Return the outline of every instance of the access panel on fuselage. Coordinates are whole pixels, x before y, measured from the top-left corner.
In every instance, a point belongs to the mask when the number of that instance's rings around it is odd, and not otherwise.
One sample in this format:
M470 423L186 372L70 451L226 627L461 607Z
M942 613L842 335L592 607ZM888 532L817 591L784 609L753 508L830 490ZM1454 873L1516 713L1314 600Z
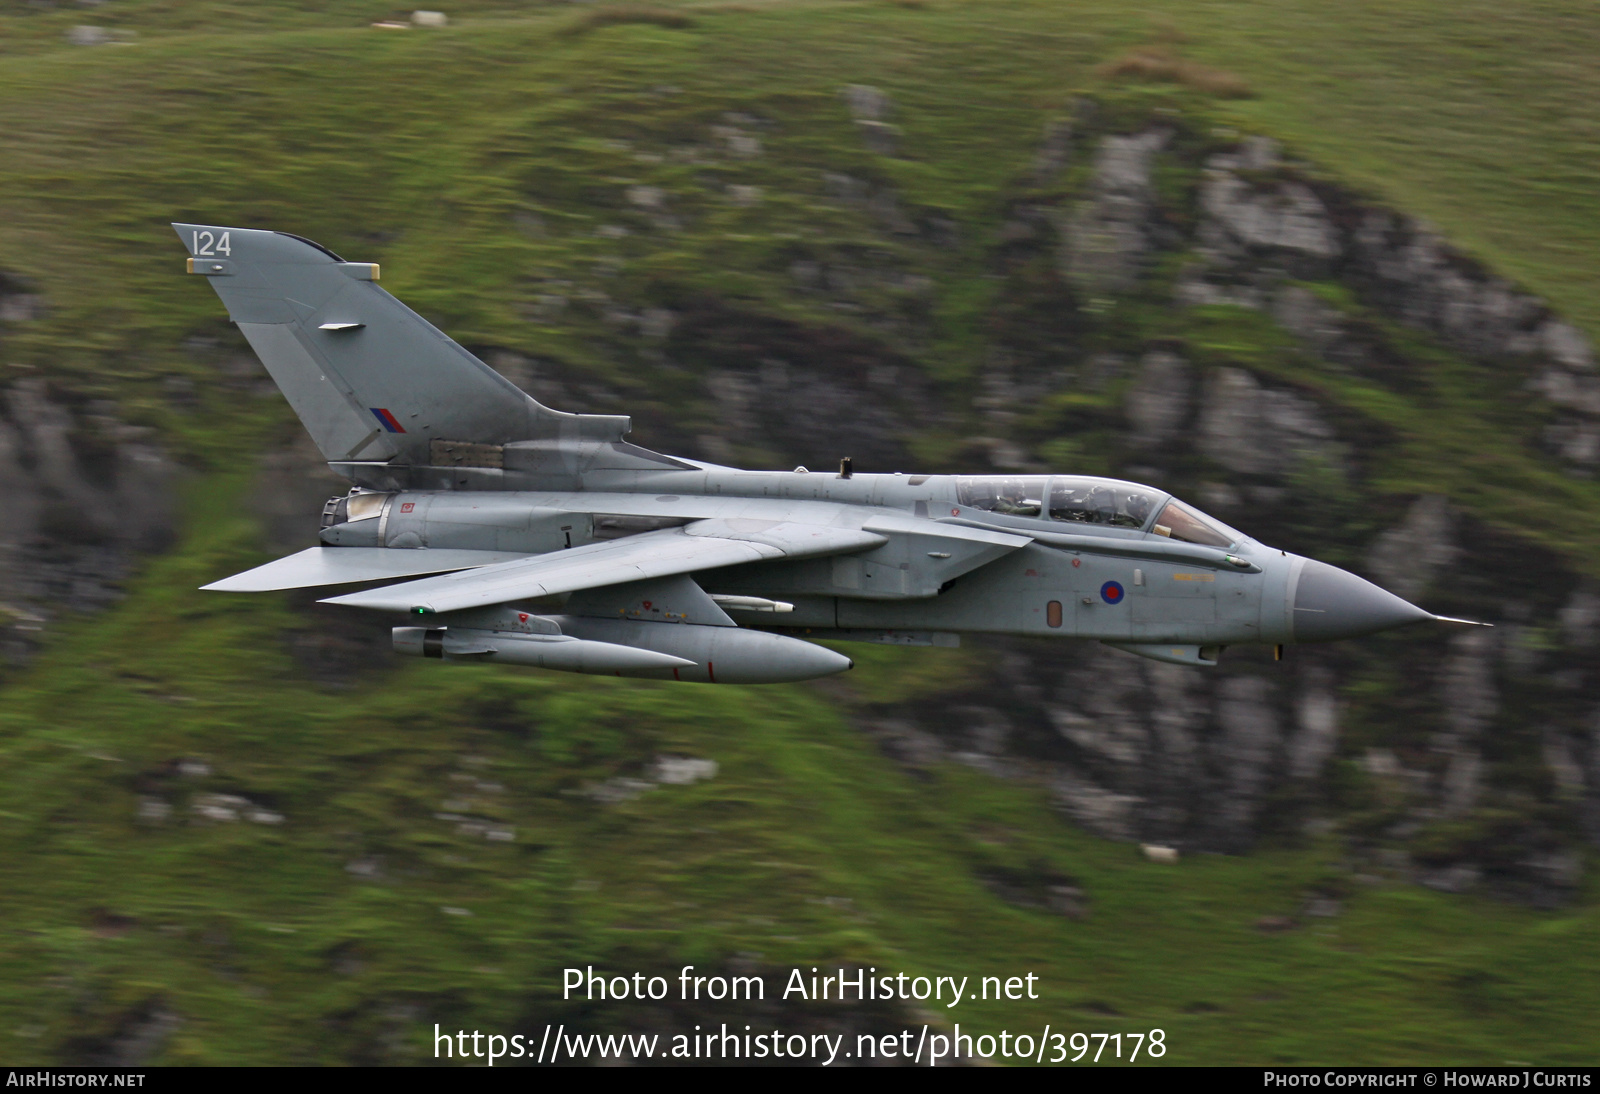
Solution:
M1142 583L1136 586L1136 594L1130 599L1131 618L1134 624L1192 623L1210 625L1216 622L1217 571L1191 566L1176 566L1149 561L1141 566Z
M849 628L895 628L1017 634L1045 634L1045 607L1048 599L1062 599L1070 579L1065 573L1067 555L1030 544L951 581L936 596L901 600L862 599L846 596L837 597L837 626ZM1049 632L1071 636L1071 629Z

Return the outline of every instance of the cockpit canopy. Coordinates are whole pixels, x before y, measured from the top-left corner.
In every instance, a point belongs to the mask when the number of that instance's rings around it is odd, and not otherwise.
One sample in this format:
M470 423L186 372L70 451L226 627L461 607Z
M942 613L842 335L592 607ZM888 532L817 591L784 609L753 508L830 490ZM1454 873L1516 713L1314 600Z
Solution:
M1019 476L1015 477L960 477L957 481L958 500L962 505L1006 515L1141 529L1166 496L1142 486L1113 480L1058 476Z
M963 476L957 478L957 500L963 506L1011 516L1140 530L1195 544L1227 548L1243 538L1242 534L1153 488L1123 481L1079 476Z

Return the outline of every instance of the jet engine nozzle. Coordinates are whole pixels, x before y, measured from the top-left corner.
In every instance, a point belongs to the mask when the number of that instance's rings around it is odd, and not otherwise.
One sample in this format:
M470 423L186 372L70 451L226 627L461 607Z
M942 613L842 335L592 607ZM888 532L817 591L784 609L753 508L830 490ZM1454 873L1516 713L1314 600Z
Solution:
M1320 642L1363 636L1411 623L1435 618L1432 614L1366 580L1344 570L1313 560L1306 560L1291 599L1292 631L1295 642Z

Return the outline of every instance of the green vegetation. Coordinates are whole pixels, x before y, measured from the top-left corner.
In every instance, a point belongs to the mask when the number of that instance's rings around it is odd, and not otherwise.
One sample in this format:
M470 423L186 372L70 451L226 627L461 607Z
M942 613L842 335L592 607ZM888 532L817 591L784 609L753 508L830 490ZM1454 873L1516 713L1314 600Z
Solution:
M969 399L1006 285L991 276L991 240L1029 172L1044 125L1114 78L1131 110L1178 105L1215 126L1273 133L1344 182L1415 213L1600 336L1598 17L1579 4L1223 2L1011 2L684 4L602 10L480 1L451 8L449 29L374 30L396 11L361 0L321 5L122 0L91 11L8 8L0 24L0 270L29 279L49 310L3 331L0 381L37 374L160 431L191 471L181 543L148 564L114 612L62 624L36 662L0 690L0 757L4 762L0 1046L17 1064L81 1058L155 1008L181 1015L159 1063L422 1060L432 1024L506 1032L580 1013L555 997L562 966L665 970L751 960L771 971L840 961L943 975L1040 975L1041 1001L967 1006L937 1016L973 1029L1167 1030L1168 1062L1589 1063L1600 1028L1590 1001L1600 946L1600 903L1544 913L1347 875L1334 843L1163 866L1076 830L1050 810L1046 788L945 766L920 779L881 756L850 722L862 710L949 691L984 668L984 652L866 650L853 677L817 687L718 689L414 664L361 669L337 686L305 668L325 621L284 600L200 595L195 587L267 557L250 510L253 453L295 429L279 399L254 399L218 380L218 362L240 346L165 225L179 219L283 228L384 267L384 284L466 344L554 363L571 390L613 389L648 445L716 430L716 411L658 361L663 344L694 374L721 345L643 334L622 312L719 306L915 363L947 396ZM1600 573L1597 487L1560 474L1526 444L1539 423L1471 367L1425 343L1407 352L1436 362L1420 394L1312 367L1257 317L1222 308L1163 318L1130 299L1069 338L1182 337L1201 363L1247 365L1380 427L1393 462L1374 485L1398 493L1435 489L1502 529L1528 525L1572 566ZM1038 451L1063 465L1098 458L1115 386L1042 408ZM858 82L889 93L903 158L870 152L840 98ZM1088 894L1088 917L1076 921L984 886L993 877L1068 877ZM716 759L717 777L602 802L665 755ZM794 287L804 263L856 277L855 312ZM1334 887L1344 915L1283 931L1257 929ZM1155 40L1194 77L1100 67ZM933 470L959 466L965 455L933 424L906 443ZM62 34L83 21L138 32L132 46L72 47ZM1361 775L1339 764L1351 801L1381 813ZM1305 469L1309 487L1350 510L1346 487ZM207 803L280 822L205 818ZM601 1008L581 1015L587 1030L621 1027ZM194 382L189 404L165 395L171 376ZM757 463L780 456L753 443L731 454Z

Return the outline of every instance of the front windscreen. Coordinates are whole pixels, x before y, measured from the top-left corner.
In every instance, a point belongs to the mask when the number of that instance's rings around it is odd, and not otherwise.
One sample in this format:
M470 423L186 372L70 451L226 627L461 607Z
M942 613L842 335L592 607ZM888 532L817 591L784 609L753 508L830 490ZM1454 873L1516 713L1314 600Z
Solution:
M957 480L958 501L963 505L999 514L1036 518L1045 517L1058 522L1093 524L1134 529L1142 528L1165 496L1138 485L1110 480L1060 476L997 476L993 477L962 477Z
M1168 503L1158 517L1152 531L1159 535L1194 544L1226 548L1243 538L1240 533L1174 500Z

